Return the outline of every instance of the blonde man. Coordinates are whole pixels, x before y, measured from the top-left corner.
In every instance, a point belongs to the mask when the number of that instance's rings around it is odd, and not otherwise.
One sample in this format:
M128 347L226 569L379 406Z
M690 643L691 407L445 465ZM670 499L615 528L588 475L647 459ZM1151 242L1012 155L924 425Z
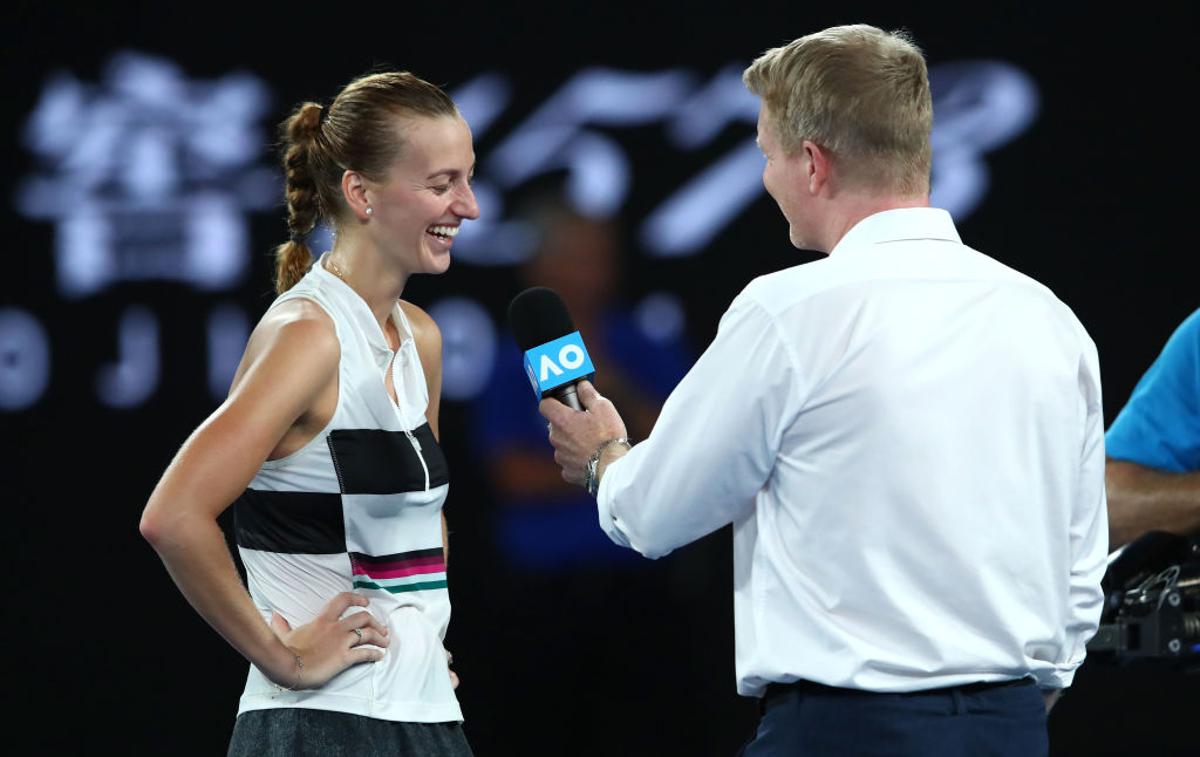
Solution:
M762 101L757 138L766 158L763 182L787 220L793 246L826 252L828 258L755 279L732 303L711 346L670 396L649 439L631 448L616 408L587 385L578 393L587 411L578 413L550 399L541 403L565 478L586 483L597 496L600 523L612 539L653 559L731 522L734 530L736 665L739 694L763 698L763 720L745 755L1046 755L1045 715L1057 692L1069 685L1099 620L1106 553L1103 422L1096 348L1072 312L1045 287L963 244L948 213L929 207L932 107L924 56L906 36L860 25L831 28L767 52L747 69L743 80Z

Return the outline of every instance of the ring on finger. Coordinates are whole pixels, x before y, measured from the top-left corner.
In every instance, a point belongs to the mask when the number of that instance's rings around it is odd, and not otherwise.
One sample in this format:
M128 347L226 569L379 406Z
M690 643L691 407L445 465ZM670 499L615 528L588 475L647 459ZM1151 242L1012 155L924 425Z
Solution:
M357 636L358 642L362 643L363 639L363 631L359 628L354 628L353 631Z

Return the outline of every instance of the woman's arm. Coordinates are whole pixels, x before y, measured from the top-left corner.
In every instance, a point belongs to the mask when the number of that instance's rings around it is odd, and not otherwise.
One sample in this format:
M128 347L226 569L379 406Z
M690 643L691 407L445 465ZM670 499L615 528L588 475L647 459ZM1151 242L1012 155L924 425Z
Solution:
M386 647L384 630L366 613L356 613L342 621L338 618L350 605L366 605L366 599L352 594L341 595L329 604L318 619L291 632L280 617L271 627L265 624L240 581L216 518L242 493L277 444L336 378L340 348L329 317L311 303L288 303L270 312L253 335L242 374L225 402L189 437L163 475L144 509L139 530L158 553L178 587L195 609L236 649L274 681L289 686L317 686L352 663L380 659L381 651L348 647L352 628L359 627L367 643Z

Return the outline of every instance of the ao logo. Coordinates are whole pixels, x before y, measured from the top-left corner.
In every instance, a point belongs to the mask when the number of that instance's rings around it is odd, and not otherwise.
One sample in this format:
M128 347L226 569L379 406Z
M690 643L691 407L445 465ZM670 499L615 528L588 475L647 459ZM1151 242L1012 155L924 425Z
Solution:
M568 383L591 376L595 371L581 337L577 331L532 348L525 353L524 367L535 394L539 399L547 392Z
M547 355L542 355L539 369L540 373L539 381L545 383L550 375L559 376L563 375L564 369L575 370L583 365L586 357L581 347L575 344L565 344L558 353L558 365Z

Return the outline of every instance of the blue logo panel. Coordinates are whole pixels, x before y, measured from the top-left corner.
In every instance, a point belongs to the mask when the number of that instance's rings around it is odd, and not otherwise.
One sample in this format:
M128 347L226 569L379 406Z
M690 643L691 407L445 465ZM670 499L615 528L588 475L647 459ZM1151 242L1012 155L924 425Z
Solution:
M594 373L594 367L578 331L577 331L531 349L525 352L525 370L536 397L540 399L553 389L581 379L590 378Z

